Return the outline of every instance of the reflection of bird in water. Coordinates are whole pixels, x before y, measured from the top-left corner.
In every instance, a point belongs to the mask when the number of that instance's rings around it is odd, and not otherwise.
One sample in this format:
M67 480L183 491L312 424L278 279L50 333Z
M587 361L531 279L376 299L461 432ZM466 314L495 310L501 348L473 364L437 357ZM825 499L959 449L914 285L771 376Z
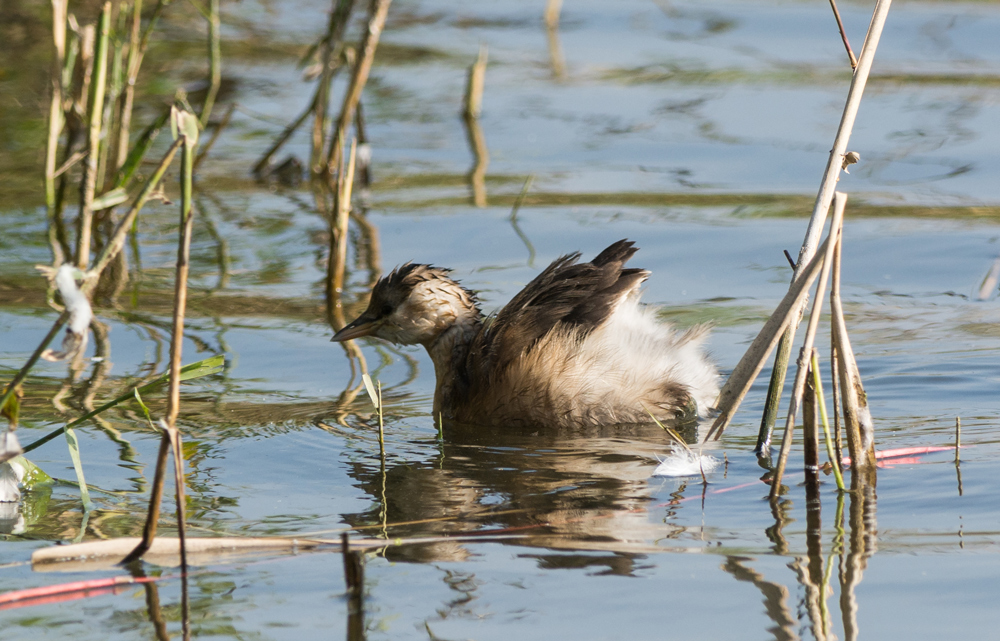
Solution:
M569 427L648 422L647 408L662 421L706 413L718 394L717 371L701 350L707 330L701 326L680 334L655 320L654 312L638 305L639 288L650 272L623 266L638 249L624 239L609 246L589 263L577 263L579 253L568 254L553 262L495 315L482 316L475 295L448 277L448 270L427 265L407 263L376 283L367 311L332 337L336 342L370 335L401 344L422 344L428 351L437 371L434 413L462 423L497 425L545 425Z

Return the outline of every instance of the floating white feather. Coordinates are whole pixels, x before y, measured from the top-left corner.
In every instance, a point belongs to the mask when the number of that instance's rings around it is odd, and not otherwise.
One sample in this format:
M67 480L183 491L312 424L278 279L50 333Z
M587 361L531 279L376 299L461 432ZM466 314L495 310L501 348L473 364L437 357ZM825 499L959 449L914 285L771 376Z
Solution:
M703 473L707 474L715 469L719 464L719 460L713 457L681 449L673 452L660 462L651 476L658 477L672 477L699 476Z
M67 330L63 342L61 352L56 352L50 349L44 351L41 355L43 359L51 361L59 361L74 356L86 347L89 326L93 317L91 305L85 294L78 288L75 280L76 268L69 264L63 264L58 270L54 280L64 302L66 309L70 314Z

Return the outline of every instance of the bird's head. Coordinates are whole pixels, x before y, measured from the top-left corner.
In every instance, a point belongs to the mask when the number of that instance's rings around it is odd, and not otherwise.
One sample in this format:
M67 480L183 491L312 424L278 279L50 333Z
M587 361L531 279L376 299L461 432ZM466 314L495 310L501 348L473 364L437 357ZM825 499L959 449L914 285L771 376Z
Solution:
M379 280L373 288L368 307L359 317L336 333L331 340L343 341L366 336L373 336L399 344L432 344L440 334L458 323L480 317L475 295L448 276L449 270L428 265L407 263Z

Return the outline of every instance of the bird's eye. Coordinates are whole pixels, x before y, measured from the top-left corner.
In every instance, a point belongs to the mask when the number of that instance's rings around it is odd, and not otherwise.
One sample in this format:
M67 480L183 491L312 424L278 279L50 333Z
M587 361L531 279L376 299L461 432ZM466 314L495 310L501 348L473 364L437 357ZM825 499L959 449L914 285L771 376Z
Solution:
M380 317L385 317L391 314L393 310L392 305L386 304L382 306L380 313Z

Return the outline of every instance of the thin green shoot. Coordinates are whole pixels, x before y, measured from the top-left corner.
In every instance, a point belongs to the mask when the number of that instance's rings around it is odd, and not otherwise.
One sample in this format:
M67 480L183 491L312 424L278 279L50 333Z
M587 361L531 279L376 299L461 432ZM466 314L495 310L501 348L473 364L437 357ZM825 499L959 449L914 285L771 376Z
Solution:
M379 426L378 439L380 451L380 455L384 458L385 454L384 441L384 431L383 410L381 388L381 382L377 381L377 390L370 376L364 372L362 379L367 392L377 412Z
M67 427L64 431L69 450L70 456L72 460L79 485L81 498L84 512L84 519L93 507L84 475L79 449L79 444L74 431Z
M383 414L382 407L383 409L381 382L378 380L378 407L379 429L379 436L380 455L383 461L385 457L384 436Z
M813 379L817 402L818 403L825 436L826 447L838 488L842 492L846 490L840 469L839 461L835 453L830 430L828 418L819 370L818 357L814 347L812 354L812 367Z
M661 423L652 413L649 409L643 406L653 421L669 436L671 440L679 445L689 453L694 454L683 438L672 429Z

